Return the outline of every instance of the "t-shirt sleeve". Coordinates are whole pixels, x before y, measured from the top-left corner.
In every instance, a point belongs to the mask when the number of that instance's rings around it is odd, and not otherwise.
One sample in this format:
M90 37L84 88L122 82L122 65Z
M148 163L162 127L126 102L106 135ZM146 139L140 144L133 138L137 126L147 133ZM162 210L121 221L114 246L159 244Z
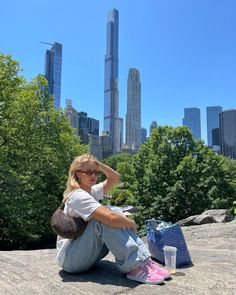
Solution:
M100 183L93 186L92 185L91 195L98 201L104 198L104 193L103 184L101 181Z
M97 208L101 206L97 200L95 200L93 196L92 196L88 193L82 190L75 190L71 195L70 199L68 203L69 211L68 213L71 213L74 217L75 215L79 215L85 220L89 220L91 215Z

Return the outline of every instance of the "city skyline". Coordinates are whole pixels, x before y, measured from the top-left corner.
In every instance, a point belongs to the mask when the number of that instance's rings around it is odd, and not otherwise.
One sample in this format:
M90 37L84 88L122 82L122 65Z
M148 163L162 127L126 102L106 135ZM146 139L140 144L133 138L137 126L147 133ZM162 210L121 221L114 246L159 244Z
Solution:
M119 39L119 79L120 117L125 118L126 108L126 81L129 68L134 67L139 69L142 80L142 126L148 130L152 121L156 120L159 125L167 124L175 127L181 125L184 112L184 108L193 107L201 108L201 115L202 137L207 145L206 107L221 105L224 110L235 108L236 86L236 60L235 56L236 46L236 21L234 15L236 7L235 1L208 0L150 1L103 1L98 3L93 1L71 1L70 5L53 0L49 2L45 0L30 2L24 0L20 2L14 1L1 3L3 12L0 23L3 29L0 37L1 51L5 54L11 54L13 58L19 60L25 77L30 79L43 72L45 47L39 41L45 41L52 43L56 41L63 44L63 61L61 105L64 109L66 99L71 99L75 108L79 111L84 111L100 121L102 132L104 89L104 59L106 32L106 23L107 13L114 8L118 9L120 18ZM11 10L11 18L8 17ZM58 23L58 19L64 20ZM44 20L42 24L42 15Z

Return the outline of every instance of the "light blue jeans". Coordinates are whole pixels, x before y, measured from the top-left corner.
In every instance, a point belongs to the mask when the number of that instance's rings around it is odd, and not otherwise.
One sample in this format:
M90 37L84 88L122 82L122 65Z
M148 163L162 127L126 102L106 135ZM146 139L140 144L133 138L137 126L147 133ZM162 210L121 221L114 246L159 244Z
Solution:
M100 222L95 219L91 219L88 224L82 236L71 242L67 249L65 259L62 267L66 272L75 273L82 272L87 270L107 255L110 250L115 257L117 268L123 273L128 272L140 264L151 255L141 239L137 235L134 230L126 228L114 228L106 225ZM110 207L110 209L118 213L123 214L122 210L117 207Z

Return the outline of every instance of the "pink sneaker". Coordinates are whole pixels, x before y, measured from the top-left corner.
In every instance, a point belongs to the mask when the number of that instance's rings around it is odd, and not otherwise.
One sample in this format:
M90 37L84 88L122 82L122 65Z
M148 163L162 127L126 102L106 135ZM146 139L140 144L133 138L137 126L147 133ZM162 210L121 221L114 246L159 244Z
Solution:
M155 262L150 258L148 258L145 262L148 266L150 268L156 273L160 275L166 279L170 277L171 277L171 273L166 270L165 269L161 267Z
M139 266L127 273L127 277L128 279L136 281L147 284L159 284L163 282L164 281L164 277L160 275L153 271L152 270L147 264L143 263L141 266Z

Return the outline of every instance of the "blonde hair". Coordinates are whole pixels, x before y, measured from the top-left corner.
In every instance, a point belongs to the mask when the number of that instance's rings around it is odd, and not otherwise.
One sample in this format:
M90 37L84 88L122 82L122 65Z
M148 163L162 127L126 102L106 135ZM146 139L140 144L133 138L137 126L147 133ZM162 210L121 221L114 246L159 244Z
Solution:
M98 165L98 163L97 159L93 156L89 154L85 154L75 158L72 162L70 166L70 168L68 172L68 178L67 182L66 189L63 194L63 203L65 203L66 202L68 198L70 193L75 189L80 188L79 183L79 181L76 175L76 171L78 171L81 167L81 166L89 161L93 161L94 162Z

